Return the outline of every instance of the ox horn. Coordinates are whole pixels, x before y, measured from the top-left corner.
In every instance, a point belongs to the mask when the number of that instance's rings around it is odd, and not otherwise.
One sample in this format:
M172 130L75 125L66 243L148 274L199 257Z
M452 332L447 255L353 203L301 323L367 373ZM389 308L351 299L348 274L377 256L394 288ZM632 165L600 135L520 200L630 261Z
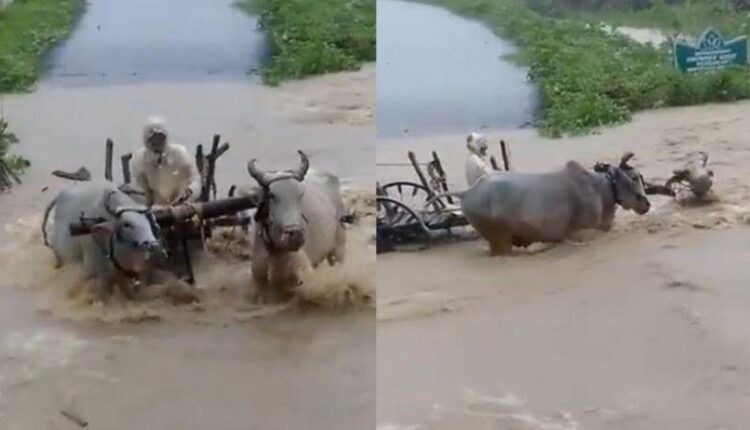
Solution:
M620 161L620 168L626 169L631 168L628 164L629 160L634 157L634 153L632 152L626 152L622 157Z
M707 164L707 163L709 156L707 152L703 151L699 151L702 161L702 165L704 168Z
M260 171L256 168L255 164L257 160L253 159L248 162L247 169L250 175L263 187L268 186L268 181L266 180L266 176L264 172Z
M118 208L116 207L113 209L110 204L111 198L114 193L112 190L105 195L104 202L104 207L107 212L112 216L114 217L118 217L119 216L118 212Z
M292 171L292 172L299 181L303 180L309 168L309 160L306 154L302 150L298 150L299 155L301 159L301 164L297 169Z

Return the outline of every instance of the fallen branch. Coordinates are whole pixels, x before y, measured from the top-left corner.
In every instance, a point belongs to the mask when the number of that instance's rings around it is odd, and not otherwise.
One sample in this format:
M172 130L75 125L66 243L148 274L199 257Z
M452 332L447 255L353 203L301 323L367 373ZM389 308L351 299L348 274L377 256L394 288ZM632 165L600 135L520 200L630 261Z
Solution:
M75 414L69 411L65 410L61 410L60 412L63 416L82 428L84 428L88 426L88 422L82 418Z
M662 185L644 182L644 190L647 195L664 195L674 197L675 193L669 185Z

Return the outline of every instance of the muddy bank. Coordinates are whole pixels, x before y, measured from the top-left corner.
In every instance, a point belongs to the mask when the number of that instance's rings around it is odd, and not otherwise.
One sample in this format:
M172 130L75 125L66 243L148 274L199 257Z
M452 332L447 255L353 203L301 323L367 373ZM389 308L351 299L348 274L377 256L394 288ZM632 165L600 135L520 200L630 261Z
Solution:
M62 182L48 175L55 168L73 169L85 164L95 177L103 178L104 139L113 137L116 156L140 146L141 123L153 111L163 114L175 140L193 151L197 143L209 144L212 134L219 133L233 146L220 162L217 179L220 195L225 195L231 184L251 185L245 163L255 157L264 168L284 168L297 161L295 150L307 150L313 167L341 175L349 205L370 214L375 134L368 113L374 105L372 67L358 72L327 76L271 89L243 82L118 85L80 88L42 86L34 94L4 97L5 116L22 142L17 149L34 162L23 185L0 197L2 252L0 291L4 294L0 323L4 334L0 342L0 428L62 428L72 425L60 412L71 410L90 422L90 427L157 429L247 428L251 424L264 429L312 428L371 429L374 423L375 317L371 302L350 303L365 297L356 291L374 293L375 251L370 242L374 221L366 217L347 233L350 241L347 264L318 272L299 295L317 306L257 305L248 299L249 262L238 255L228 259L205 258L197 275L205 300L199 305L180 305L163 296L131 304L118 299L108 308L92 306L74 271L53 271L48 250L40 246L38 228L40 212ZM337 97L327 97L330 87L338 90Z
M667 198L652 198L653 211L643 217L619 213L614 231L609 234L583 234L566 243L498 258L488 257L486 243L477 240L438 244L423 252L395 253L378 256L378 426L382 429L445 429L460 428L576 429L713 428L742 429L747 421L749 337L744 311L750 300L745 284L747 252L750 185L745 173L750 151L742 122L748 103L650 112L638 115L632 124L602 131L601 135L552 141L538 138L532 131L487 134L493 142L502 137L510 142L516 170L541 171L557 168L571 157L589 165L596 161L616 160L626 149L636 152L636 164L646 177L666 179L688 151L707 150L717 176L716 193L721 201L711 206L683 208ZM464 136L444 136L439 138L393 142L379 146L378 162L403 161L407 147L416 149L423 159L435 148L446 164L453 187L464 189ZM386 166L378 170L379 179L413 177L411 171Z

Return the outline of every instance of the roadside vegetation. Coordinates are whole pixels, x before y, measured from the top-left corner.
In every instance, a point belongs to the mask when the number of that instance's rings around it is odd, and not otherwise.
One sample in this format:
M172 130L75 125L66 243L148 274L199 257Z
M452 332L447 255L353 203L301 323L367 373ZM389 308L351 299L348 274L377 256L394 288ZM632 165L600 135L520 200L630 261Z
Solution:
M0 92L19 92L31 90L41 71L41 58L56 42L67 36L84 4L84 0L16 0L0 13Z
M284 80L295 79L332 72L357 69L363 62L375 61L375 0L241 0L239 4L243 9L260 16L260 25L267 35L270 51L270 58L261 71L265 83L275 85Z
M728 3L722 8L715 8L716 2L692 0L691 4L667 5L661 1L637 11L631 6L592 10L574 8L554 0L541 0L525 2L521 0L420 0L446 7L457 13L484 21L496 34L516 42L520 52L513 58L529 67L529 78L538 85L541 104L537 125L542 134L556 138L564 134L580 134L590 132L593 128L627 122L636 111L667 106L693 105L750 98L750 77L744 68L700 75L683 75L674 68L669 43L657 47L640 44L603 26L602 22L612 25L624 24L657 28L667 31L683 31L693 35L711 25L731 36L749 33L747 12L740 12ZM742 14L742 20L732 15Z
M567 10L558 8L560 15L590 20L595 20L607 22L613 25L648 28L658 28L670 34L675 33L685 33L697 36L710 25L728 36L735 36L741 34L750 34L750 2L740 1L729 1L685 0L684 2L670 4L663 2L655 2L651 4L646 4L641 7L634 5L627 7L609 7L601 9L583 9L576 11Z
M8 130L8 123L0 116L0 191L10 187L17 176L23 173L30 165L29 161L17 155L10 155L8 152L11 146L19 142L16 136Z

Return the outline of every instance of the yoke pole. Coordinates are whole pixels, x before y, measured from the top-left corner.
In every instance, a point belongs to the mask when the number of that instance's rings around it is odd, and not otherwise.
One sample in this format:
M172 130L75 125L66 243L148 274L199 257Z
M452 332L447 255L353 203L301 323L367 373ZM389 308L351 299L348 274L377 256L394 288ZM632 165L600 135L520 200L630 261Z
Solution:
M504 140L501 140L500 142L503 160L505 170L510 172L510 164L509 151Z
M417 161L415 153L412 151L408 151L408 157L421 183L425 188L428 192L428 197L432 199L435 195L430 185L421 169L420 165ZM436 211L440 211L441 209L437 201L432 204Z
M123 174L123 181L126 185L131 183L131 178L130 161L132 157L132 153L129 153L122 156L121 157L122 168Z
M110 182L114 181L113 180L112 172L113 160L113 142L111 138L106 139L106 148L105 171L105 179Z

